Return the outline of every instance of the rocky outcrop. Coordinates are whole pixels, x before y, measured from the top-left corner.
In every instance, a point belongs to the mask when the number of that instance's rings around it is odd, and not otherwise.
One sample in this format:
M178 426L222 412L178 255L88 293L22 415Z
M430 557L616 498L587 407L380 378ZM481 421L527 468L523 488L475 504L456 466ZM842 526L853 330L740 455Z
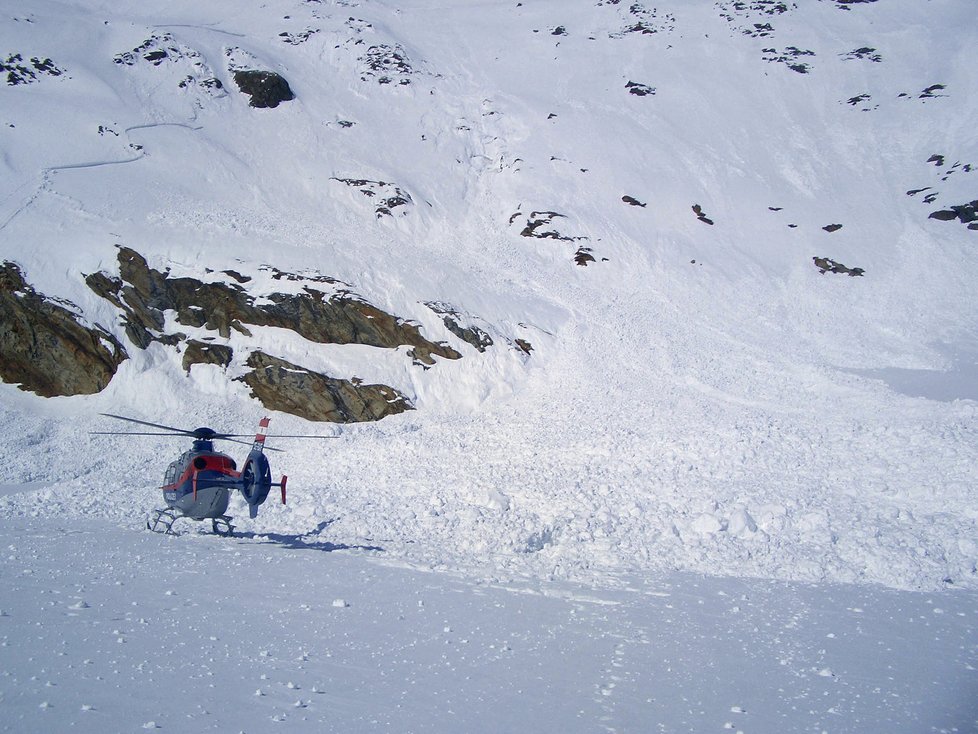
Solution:
M443 323L449 331L481 352L485 352L488 347L492 346L494 342L488 333L473 324L463 324L464 318L455 308L448 304L440 302L427 302L426 305L433 311L443 317Z
M706 224L710 225L714 225L714 221L705 214L701 205L697 204L692 205L692 210L697 217L698 220Z
M186 342L182 362L183 369L188 373L194 364L213 364L222 367L226 367L230 365L233 355L233 349L227 345L213 344L191 339Z
M358 59L363 66L361 80L366 81L370 78L374 78L380 85L388 85L393 84L405 86L410 84L415 71L404 49L399 45L392 46L385 44L371 45L365 54Z
M851 268L835 261L827 258L816 256L812 258L814 263L822 275L828 272L839 274L846 274L852 277L859 276L863 276L865 271L861 268Z
M57 67L50 58L32 57L26 62L21 54L11 54L4 60L0 58L0 76L5 76L7 86L13 86L30 84L40 80L44 76L58 77L64 74L65 70Z
M251 388L252 393L267 409L282 411L314 421L344 423L374 421L413 409L411 403L395 389L381 384L366 385L357 380L343 380L329 377L259 351L251 353L246 364L253 370L239 379Z
M656 92L656 88L652 87L649 85L632 81L628 81L626 85L625 85L630 94L638 96L654 96Z
M20 388L47 397L97 393L105 388L127 355L124 348L101 326L88 327L82 324L72 304L47 297L37 292L26 281L18 266L9 261L0 264L0 378L9 383L18 383Z
M951 221L958 219L962 224L966 224L970 230L978 230L978 199L967 204L951 206L948 209L935 211L929 215L929 218L936 219L940 221Z
M226 93L222 84L199 51L179 41L170 32L152 33L139 45L129 50L116 54L113 59L114 63L123 67L146 68L153 67L160 70L156 73L175 81L180 89L192 91L196 94L199 103L203 103L205 99L223 97Z
M292 101L295 97L287 80L276 72L259 70L238 70L233 72L234 80L241 92L250 96L250 106L257 108L275 108L283 101Z
M294 331L312 342L324 344L357 344L386 348L411 347L409 354L419 363L433 365L435 356L457 360L461 355L447 344L431 342L423 337L418 326L387 313L345 289L328 295L317 287L319 280L310 279L300 293L271 293L260 304L237 282L205 282L189 277L174 277L149 267L139 252L121 246L118 257L120 277L97 273L87 276L86 281L93 290L122 309L126 334L134 344L143 348L154 341L175 344L185 338L183 334L164 334L164 312L173 310L177 322L185 326L210 329L227 338L232 330L250 336L246 325L278 327Z
M393 183L352 178L342 178L334 177L330 179L356 189L374 205L375 214L378 219L384 216L393 216L396 209L402 207L397 213L405 214L413 201L409 193Z

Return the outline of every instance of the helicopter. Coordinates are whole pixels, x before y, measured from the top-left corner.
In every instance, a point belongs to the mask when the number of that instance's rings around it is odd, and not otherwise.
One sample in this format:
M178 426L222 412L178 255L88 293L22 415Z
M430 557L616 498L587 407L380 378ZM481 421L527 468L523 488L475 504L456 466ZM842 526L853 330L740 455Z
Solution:
M286 503L287 476L283 475L279 482L273 482L268 458L264 454L268 417L263 417L240 472L235 461L229 456L214 449L214 440L221 440L250 445L241 439L251 435L223 433L204 426L190 430L140 420L118 415L102 413L103 416L155 428L166 432L124 432L96 431L91 433L101 435L183 436L194 438L192 446L169 464L164 476L162 489L165 508L152 510L145 524L150 531L170 534L175 521L184 518L196 521L211 520L213 533L227 537L233 534L232 517L226 514L232 490L238 489L248 504L250 517L255 519L259 507L265 502L272 487L280 488L282 505ZM335 436L303 436L293 435L274 438L335 438ZM280 450L268 447L271 452Z

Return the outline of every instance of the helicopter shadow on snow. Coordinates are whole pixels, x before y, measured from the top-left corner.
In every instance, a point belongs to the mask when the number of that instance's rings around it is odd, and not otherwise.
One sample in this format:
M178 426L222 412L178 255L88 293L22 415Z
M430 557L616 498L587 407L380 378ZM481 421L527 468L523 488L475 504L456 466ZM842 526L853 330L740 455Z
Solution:
M384 548L374 545L335 543L317 537L331 525L336 522L338 518L334 518L319 523L315 529L310 532L299 534L236 532L234 537L279 545L286 548L297 550L312 550L324 552L330 552L348 550L383 552Z

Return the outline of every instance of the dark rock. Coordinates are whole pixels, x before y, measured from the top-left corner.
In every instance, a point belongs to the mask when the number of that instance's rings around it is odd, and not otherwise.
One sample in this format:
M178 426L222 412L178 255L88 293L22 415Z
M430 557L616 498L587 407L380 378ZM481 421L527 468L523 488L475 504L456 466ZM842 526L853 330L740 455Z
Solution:
M287 81L276 72L255 70L240 70L233 73L234 81L241 91L251 97L250 106L257 108L276 108L281 102L293 100L294 95Z
M654 96L656 92L656 88L650 86L645 84L629 81L625 85L631 95L632 94L638 96Z
M640 201L629 195L622 196L622 201L633 206L644 207L648 206L646 204Z
M647 8L640 2L632 2L625 6L627 10L618 12L622 17L622 29L617 32L613 32L608 35L612 38L622 38L629 34L653 35L659 33L669 33L675 29L675 16L665 12L660 18L658 8ZM609 2L599 2L597 6L608 5L619 5L619 2Z
M528 355L533 351L532 343L520 338L516 338L514 344L522 351Z
M957 218L961 223L970 225L978 220L978 199L967 204L952 206L947 209L934 212L929 215L929 218L936 219L942 221L952 221Z
M187 341L182 361L183 368L188 374L193 364L213 364L225 367L230 365L233 355L233 349L227 345L213 344L191 339Z
M249 357L246 364L253 370L237 380L247 384L256 398L268 409L282 411L314 421L325 421L339 423L374 421L413 409L407 398L393 388L382 384L365 385L356 380L345 380L329 377L256 350Z
M762 50L764 60L775 63L782 63L788 66L790 69L799 73L809 73L811 66L807 63L796 61L802 57L816 56L814 52L809 50L803 50L793 46L788 46L783 51L779 51L775 48L766 48Z
M578 248L575 254L574 259L577 265L584 267L586 267L590 262L597 262L592 254L592 249L584 246Z
M399 213L406 213L408 206L414 203L409 193L392 183L362 179L332 177L333 180L359 190L362 195L374 201L376 218L384 216L393 216L396 207L405 207L404 211Z
M217 282L205 283L193 278L175 278L151 268L140 254L129 248L119 247L120 279L98 272L85 279L91 289L123 310L127 334L139 347L153 341L164 341L164 311L175 311L177 322L187 326L212 329L227 339L232 329L249 336L244 324L289 329L316 343L357 344L387 348L410 346L412 358L426 365L434 364L433 355L455 360L462 356L449 346L428 341L421 334L417 326L387 313L346 290L329 295L307 284L299 294L272 293L265 300L272 302L256 305L255 300L237 284Z
M11 54L4 60L0 59L0 74L6 73L6 82L8 86L13 86L29 84L39 81L41 76L51 76L56 77L64 74L65 70L57 67L50 58L41 59L37 57L31 57L29 62L25 62L21 54Z
M841 224L831 224L823 227L823 230L830 233L837 231L844 226Z
M699 204L694 204L692 207L693 212L697 215L698 220L709 225L714 225L714 221L706 216L702 208Z
M299 45L309 40L320 29L308 28L301 32L293 34L287 32L283 32L278 35L284 40L283 41L295 46Z
M427 306L436 313L443 316L443 323L449 331L481 352L485 352L487 348L493 345L493 340L485 331L471 324L463 326L461 322L463 316L448 304L437 302L426 302Z
M848 99L847 102L850 106L856 106L871 100L871 95L867 93L864 93Z
M881 55L877 53L875 48L867 47L862 47L844 54L839 55L845 60L850 60L859 59L868 60L872 62L878 63L882 61Z
M398 85L405 86L411 84L411 76L415 73L404 49L399 45L392 46L385 44L380 44L369 47L366 53L359 60L365 67L361 80L366 81L368 77L375 77L380 85L394 84L395 80Z
M816 256L812 258L814 263L822 275L828 272L839 274L846 274L852 277L859 276L863 276L865 271L861 268L850 268L830 259Z
M520 234L524 237L528 237L569 241L577 239L575 238L563 235L555 230L551 230L539 231L542 226L552 224L553 220L557 218L563 218L566 216L557 212L547 211L533 211L528 218L526 225ZM516 212L510 220L510 224L520 214Z
M80 323L78 314L69 309L73 304L44 296L33 289L26 281L17 265L5 261L0 267L0 378L9 383L18 383L21 389L46 397L97 393L107 386L119 366L128 356L116 339L98 324L90 328Z
M243 275L234 270L228 270L221 271L225 274L228 275L238 282L243 284L251 281L253 279L251 277Z
M966 224L974 222L978 219L978 199L969 204L956 206L952 206L951 209L956 212L960 221Z
M947 95L936 94L936 92L946 89L946 85L942 84L935 84L923 89L917 98L926 99L942 97L946 97Z

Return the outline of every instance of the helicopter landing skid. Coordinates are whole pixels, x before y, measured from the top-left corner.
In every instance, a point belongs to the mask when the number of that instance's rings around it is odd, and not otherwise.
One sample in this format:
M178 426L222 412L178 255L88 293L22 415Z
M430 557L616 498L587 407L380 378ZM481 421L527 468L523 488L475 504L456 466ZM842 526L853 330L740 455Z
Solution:
M153 510L147 520L146 527L151 531L164 534L173 534L172 527L176 521L187 516L179 513L171 508ZM229 537L233 535L234 527L231 523L231 516L223 515L219 517L212 518L212 529L214 533L223 537Z

